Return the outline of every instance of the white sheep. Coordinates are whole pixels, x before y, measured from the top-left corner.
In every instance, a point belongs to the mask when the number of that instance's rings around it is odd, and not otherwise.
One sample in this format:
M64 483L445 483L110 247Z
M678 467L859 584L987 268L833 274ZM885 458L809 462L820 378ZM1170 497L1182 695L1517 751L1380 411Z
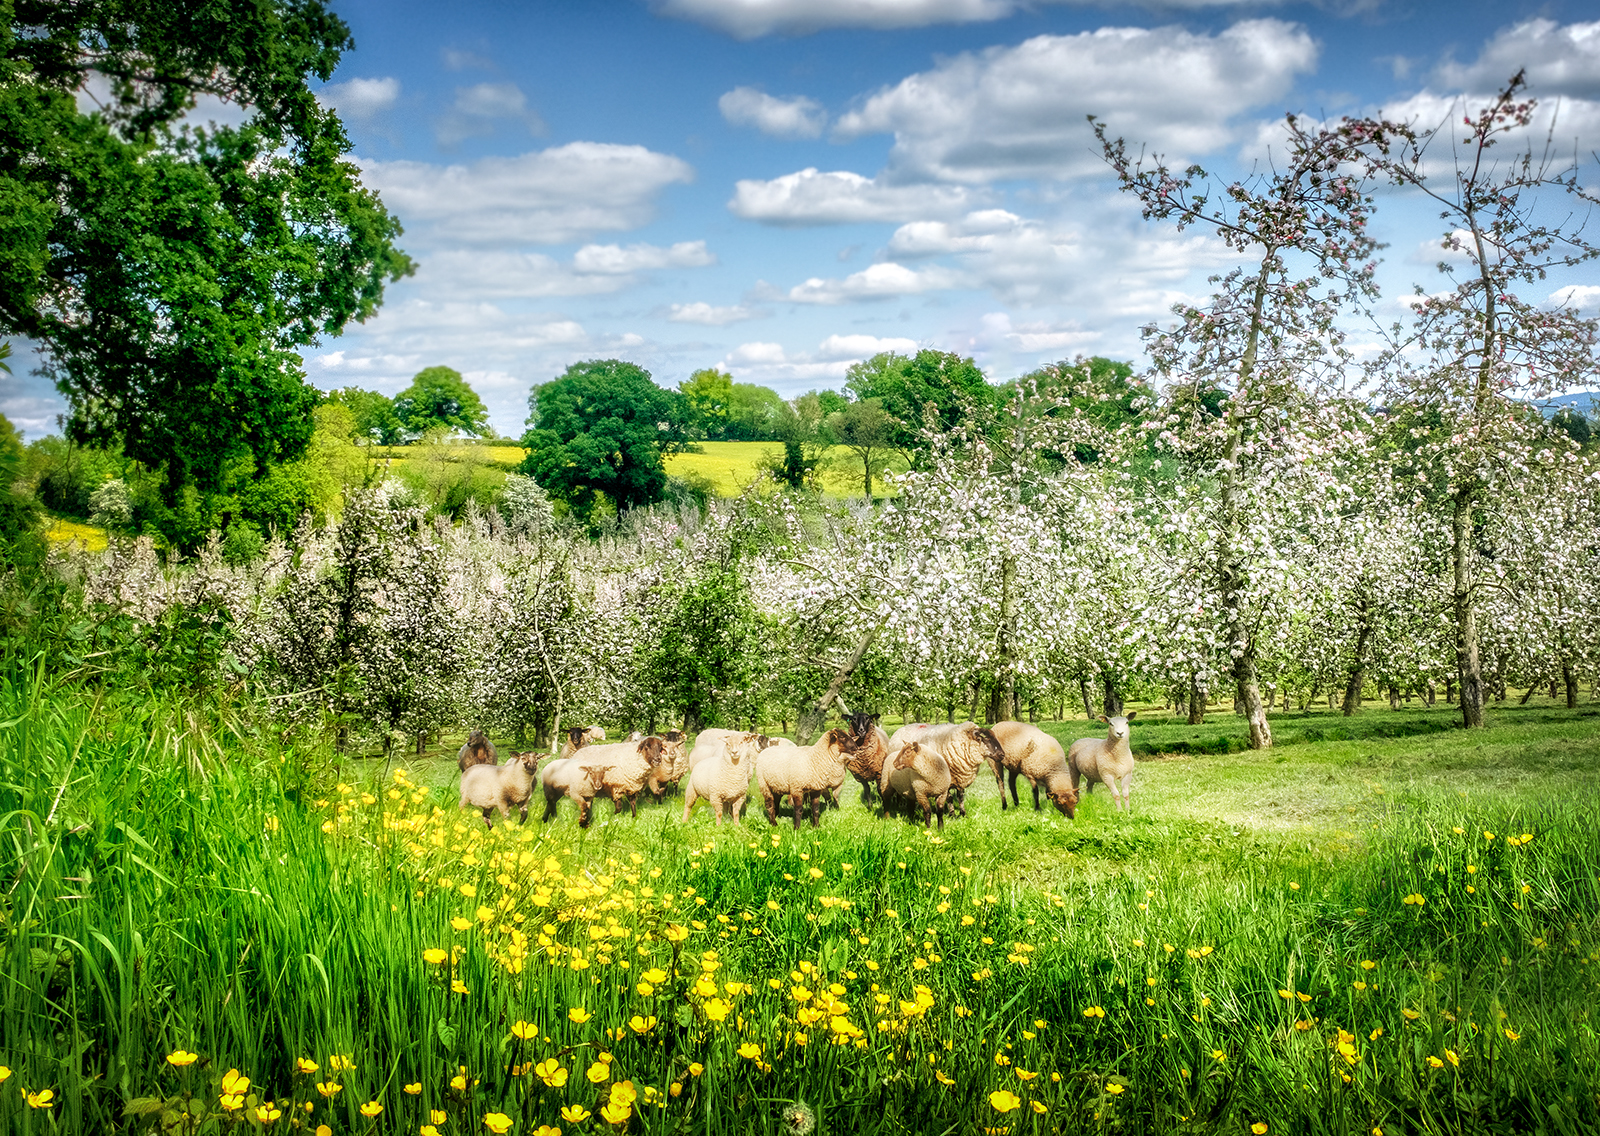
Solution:
M571 759L587 772L596 794L607 793L613 801L616 814L620 814L623 801L627 800L632 816L637 817L637 797L657 771L658 765L667 746L661 737L652 735L636 742L626 742L586 747Z
M992 731L969 720L958 724L906 724L889 739L888 749L891 756L907 742L914 741L934 749L949 765L952 781L952 794L961 816L966 817L965 792L974 782L980 769L1003 759L1003 750Z
M471 732L466 742L458 752L458 767L463 774L475 765L495 765L498 760L497 750L488 740L482 729L476 729Z
M794 811L794 827L798 830L802 811L809 803L812 827L818 827L820 802L825 795L836 792L843 782L845 771L844 759L853 751L854 743L849 730L833 729L808 748L783 743L762 750L756 758L756 776L770 824L777 824L777 804L783 796L788 795Z
M903 809L909 817L919 810L925 826L929 824L932 814L936 813L942 830L951 784L950 770L947 762L933 749L914 741L900 747L892 761L886 762L881 772L878 787L884 815Z
M1113 795L1115 807L1128 810L1134 759L1129 742L1129 723L1137 714L1131 711L1124 717L1099 716L1099 720L1108 724L1107 738L1087 738L1074 741L1068 751L1067 758L1073 790L1078 788L1080 774L1088 779L1083 792L1091 792L1096 781L1105 783Z
M693 805L699 799L707 799L714 809L715 823L721 825L725 805L730 807L733 821L738 821L747 799L752 768L756 757L762 750L763 735L751 732L739 734L723 731L725 736L715 739L716 750L692 766L685 790L684 823L689 821ZM702 741L697 737L696 752L700 752Z
M572 757L549 762L540 773L540 782L545 798L546 807L542 820L547 822L555 818L559 803L563 798L572 800L578 807L580 827L588 827L591 817L592 804L597 787L589 773L580 767Z
M1000 792L1003 810L1011 804L1020 804L1017 788L1018 777L1026 778L1032 789L1035 812L1041 808L1040 787L1044 787L1046 794L1061 813L1070 819L1075 817L1078 793L1061 744L1045 731L1028 723L1007 721L995 724L991 729L1003 751L1003 760L992 763ZM1010 800L1006 800L1008 775Z
M529 802L540 755L531 753L516 753L503 765L473 765L461 776L459 808L480 808L486 825L492 828L491 813L498 810L504 820L509 820L511 809L520 810L520 823L526 823Z

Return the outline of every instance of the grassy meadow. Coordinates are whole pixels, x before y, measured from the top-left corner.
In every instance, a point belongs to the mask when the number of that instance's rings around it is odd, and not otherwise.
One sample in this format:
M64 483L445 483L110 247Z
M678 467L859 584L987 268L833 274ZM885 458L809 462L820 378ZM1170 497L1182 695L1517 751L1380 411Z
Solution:
M1157 714L1135 721L1134 742L1157 747L1136 770L1132 815L1115 815L1103 790L1085 798L1075 821L1026 808L1002 813L992 779L974 787L968 818L931 832L869 815L850 788L819 829L770 828L757 809L718 829L703 808L683 825L680 797L578 831L572 816L492 830L455 809L453 747L386 767L268 725L248 708L97 689L12 666L0 683L4 983L0 1059L17 1091L0 1092L0 1125L17 1132L302 1130L332 1133L894 1133L1215 1132L1236 1133L1591 1132L1600 1122L1600 1056L1593 1018L1600 978L1600 706L1495 705L1493 727L1467 738L1442 708L1283 717L1274 726L1289 743L1267 754L1224 752L1241 727L1224 714L1194 728ZM1083 719L1047 726L1066 740L1094 732Z

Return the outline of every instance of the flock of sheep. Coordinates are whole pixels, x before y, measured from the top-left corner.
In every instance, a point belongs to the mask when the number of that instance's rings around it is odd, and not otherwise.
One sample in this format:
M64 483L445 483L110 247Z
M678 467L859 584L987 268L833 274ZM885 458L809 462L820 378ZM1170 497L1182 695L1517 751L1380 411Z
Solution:
M618 814L625 803L636 817L638 796L646 792L658 800L684 777L684 821L698 800L709 802L719 825L728 810L737 822L755 784L770 824L777 824L780 805L787 799L796 829L807 809L814 828L825 803L835 805L848 775L860 782L862 803L870 807L876 795L880 815L901 814L941 827L950 806L966 817L965 796L985 765L995 774L1003 809L1019 804L1018 778L1032 786L1034 810L1041 809L1040 789L1064 816L1074 818L1082 780L1087 792L1103 781L1119 809L1127 809L1134 763L1129 741L1129 715L1107 719L1107 737L1076 740L1068 750L1038 726L1008 720L987 728L970 721L957 724L906 724L889 737L878 724L878 715L851 714L847 728L831 729L810 746L745 730L705 729L697 735L692 751L686 752L687 735L675 730L607 744L603 727L576 727L567 731L560 754L540 769L541 753L514 753L504 764L480 729L460 748L460 807L480 810L487 826L496 810L506 821L515 809L524 823L536 784L545 797L544 821L553 819L563 798L576 803L580 826L588 827L594 798L609 795Z

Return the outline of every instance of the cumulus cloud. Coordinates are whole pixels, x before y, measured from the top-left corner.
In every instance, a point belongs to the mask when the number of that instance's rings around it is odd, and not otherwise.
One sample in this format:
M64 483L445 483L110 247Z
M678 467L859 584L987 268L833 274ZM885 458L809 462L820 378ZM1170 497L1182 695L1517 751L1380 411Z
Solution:
M883 29L994 20L1010 14L1017 7L1016 0L659 0L656 6L660 13L705 24L743 40L775 33L796 35L834 27Z
M652 219L656 197L670 185L692 181L693 169L681 159L636 145L578 142L513 157L487 157L469 164L444 166L418 161L362 162L364 181L382 194L386 205L410 227L421 224L434 239L484 245L557 244L583 239L597 232L634 229Z
M1548 302L1552 307L1569 309L1580 313L1600 311L1600 286L1588 285L1570 285L1558 289L1549 296Z
M753 126L763 133L779 138L815 138L820 136L827 122L827 114L822 105L807 97L776 98L754 87L742 86L729 91L720 97L718 105L725 120L731 124L741 126Z
M503 121L519 124L533 134L543 134L545 125L535 110L528 105L526 97L516 84L507 82L485 82L456 89L454 101L450 109L435 121L435 135L440 144L447 147L456 145L469 137L492 135Z
M971 190L960 186L894 185L848 171L820 172L814 167L768 180L739 180L727 208L741 218L779 226L799 226L903 221L908 219L959 215L969 209L978 197Z
M316 95L319 102L337 111L343 119L359 122L367 122L393 107L398 100L402 88L399 80L392 77L356 78L324 86Z
M621 275L653 269L668 268L706 267L716 263L716 257L707 249L705 240L677 242L668 248L645 244L636 244L625 247L617 245L586 245L576 252L573 263L575 270L582 273Z
M785 292L782 298L795 302L811 304L838 304L852 301L880 299L958 288L966 284L960 274L938 264L919 271L893 262L882 262L841 279L811 278Z
M711 326L723 326L765 316L768 312L747 305L715 306L703 301L687 303L674 303L669 307L666 318L673 322Z
M1592 100L1600 99L1600 22L1561 25L1552 20L1540 18L1519 23L1501 30L1486 42L1475 61L1464 64L1450 59L1436 68L1434 84L1444 89L1486 94L1501 89L1520 70L1526 69L1532 95L1540 97L1563 96Z
M886 352L913 354L919 349L916 340L900 337L879 337L866 334L855 334L845 335L833 334L821 342L815 354L817 358L830 361L844 360L853 362Z
M1234 117L1256 108L1281 102L1298 76L1315 69L1319 49L1305 28L1273 18L1241 21L1213 36L1178 28L1106 28L1074 35L1041 35L1019 44L963 53L875 93L835 123L835 137L846 140L880 132L895 135L888 168L896 180L926 179L978 185L1003 178L1058 177L1101 172L1104 167L1084 117L1097 114L1112 131L1175 157L1211 153L1235 139Z
M1008 346L1023 354L1047 354L1057 358L1063 352L1080 350L1102 338L1102 332L1084 329L1075 320L1062 323L1038 321L1015 324L1007 312L986 313L981 322L986 336L1004 340Z

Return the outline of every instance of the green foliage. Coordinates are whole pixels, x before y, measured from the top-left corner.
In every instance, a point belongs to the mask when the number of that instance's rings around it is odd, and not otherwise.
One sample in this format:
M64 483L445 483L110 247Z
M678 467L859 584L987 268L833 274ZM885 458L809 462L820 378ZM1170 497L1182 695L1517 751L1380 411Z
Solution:
M685 581L665 581L662 586L679 590L672 610L640 662L642 688L651 692L655 704L672 708L685 729L692 732L719 722L748 721L755 713L749 694L760 646L754 633L758 622L748 585L734 559L710 565L704 573Z
M828 417L826 425L831 436L861 461L864 493L869 499L873 493L873 471L880 469L889 452L897 447L905 435L903 427L885 408L881 398L865 397Z
M19 558L30 561L37 559L43 543L39 533L41 517L36 502L28 494L14 491L24 466L24 450L19 433L6 416L0 415L0 567L8 567L17 563Z
M434 366L417 373L409 387L394 397L393 415L411 436L418 437L439 428L480 436L488 432L488 412L477 395L458 372L449 367Z
M394 401L379 392L368 391L355 387L344 387L331 392L327 397L327 403L348 408L352 415L351 436L373 444L390 446L402 443L406 438L406 429L396 414Z
M493 464L481 446L450 444L442 428L436 427L406 451L407 459L400 468L400 479L412 492L416 500L431 512L459 518L469 501L476 501L479 507L487 507L497 500L505 480L506 474Z
M849 370L846 386L859 400L878 399L883 409L894 421L890 436L891 444L907 453L922 448L919 431L923 428L928 407L932 405L934 428L945 432L954 429L971 410L981 411L995 405L997 393L971 358L925 348L912 358L888 351L853 365Z
M316 102L307 80L328 78L350 41L347 28L318 1L93 0L69 5L25 1L7 5L0 37L0 151L12 157L0 172L0 332L25 334L46 345L46 368L73 406L71 432L79 441L120 442L127 457L163 474L162 496L176 536L244 464L263 469L300 456L310 439L317 393L303 382L297 350L376 312L386 282L411 272L411 261L392 245L400 227L359 180L339 118ZM178 120L205 93L252 109L243 126L189 130ZM91 115L80 112L75 97L93 75L110 79L109 101Z
M657 386L643 368L618 360L592 360L572 364L562 376L532 390L527 430L522 443L529 452L518 470L538 481L552 496L564 501L580 518L593 519L602 496L621 510L661 500L668 483L661 456L669 448L683 443L683 396Z
M1551 426L1564 433L1581 447L1588 448L1600 434L1596 429L1594 421L1580 410L1573 407L1562 407L1551 418Z
M689 378L679 383L678 390L685 397L685 431L695 439L721 440L727 437L733 383L729 373L713 368L694 371Z
M785 409L784 401L770 388L754 384L736 383L731 387L726 438L733 440L776 440Z

